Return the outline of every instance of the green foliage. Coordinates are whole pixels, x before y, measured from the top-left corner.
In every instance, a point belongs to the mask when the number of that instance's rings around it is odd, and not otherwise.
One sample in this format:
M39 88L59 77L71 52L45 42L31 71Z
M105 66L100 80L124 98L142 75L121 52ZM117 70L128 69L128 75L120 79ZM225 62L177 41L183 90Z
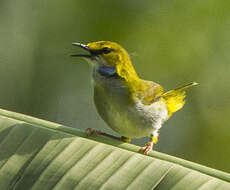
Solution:
M133 145L120 142L106 137L98 136L93 136L87 139L85 133L72 128L67 127L54 123L38 119L28 116L4 110L0 110L0 190L10 189L23 190L27 189L34 190L38 189L47 190L53 189L58 190L81 189L144 189L164 189L175 189L197 190L198 188L202 190L225 189L230 189L230 175L225 173L160 153L154 152L147 156L137 153L139 148Z

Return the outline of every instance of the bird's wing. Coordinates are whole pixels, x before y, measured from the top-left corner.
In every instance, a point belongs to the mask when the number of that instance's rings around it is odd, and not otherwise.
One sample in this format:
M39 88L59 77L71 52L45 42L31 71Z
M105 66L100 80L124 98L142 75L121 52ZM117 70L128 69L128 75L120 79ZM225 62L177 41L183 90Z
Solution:
M156 83L151 81L142 80L142 81L144 85L145 86L143 92L142 90L142 94L141 99L143 104L148 105L152 104L153 102L158 100L160 98L164 91L163 87Z

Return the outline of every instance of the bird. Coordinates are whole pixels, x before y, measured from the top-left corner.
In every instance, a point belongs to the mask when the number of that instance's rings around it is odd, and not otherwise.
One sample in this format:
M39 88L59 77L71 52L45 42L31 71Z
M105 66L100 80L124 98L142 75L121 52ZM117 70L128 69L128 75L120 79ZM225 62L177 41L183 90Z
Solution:
M149 136L149 140L146 145L140 148L141 152L146 155L152 150L154 145L158 142L159 131L163 124L171 117L173 113L181 109L185 103L185 90L190 87L197 85L199 83L192 82L175 89L165 92L162 86L155 82L146 80L140 78L135 70L128 53L122 46L115 42L107 41L98 41L85 44L73 42L72 45L84 49L86 53L77 54L75 53L71 56L78 57L83 57L92 65L93 69L92 73L94 93L94 101L97 111L101 117L110 128L121 136L120 139L125 142L129 142L133 139ZM107 134L97 130L88 129L88 134L100 134L105 135Z

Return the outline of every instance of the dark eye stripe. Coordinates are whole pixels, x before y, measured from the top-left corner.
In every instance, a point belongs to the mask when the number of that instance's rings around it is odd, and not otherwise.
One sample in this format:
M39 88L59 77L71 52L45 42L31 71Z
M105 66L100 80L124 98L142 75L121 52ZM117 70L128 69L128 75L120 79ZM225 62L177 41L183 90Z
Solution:
M113 51L113 50L107 47L102 48L104 49L96 50L90 50L91 54L96 55L107 54Z
M111 52L113 50L107 47L106 47L102 49L104 54L107 54Z

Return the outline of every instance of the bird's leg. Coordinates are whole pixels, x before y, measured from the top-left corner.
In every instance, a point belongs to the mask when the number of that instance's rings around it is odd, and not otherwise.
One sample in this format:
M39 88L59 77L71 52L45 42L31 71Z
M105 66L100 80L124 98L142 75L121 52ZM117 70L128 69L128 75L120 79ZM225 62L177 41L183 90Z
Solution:
M158 141L158 137L159 135L158 131L154 131L153 134L150 135L150 137L149 141L145 146L140 149L141 152L144 152L142 153L146 155L153 149L154 143L155 145Z
M122 137L124 136L120 137L122 138L114 136L100 131L98 130L94 130L90 128L89 127L86 131L87 135L100 135L105 136L118 140L122 140L124 142L130 142L130 139L126 137Z
M87 135L100 135L110 137L118 140L122 140L120 138L106 133L102 132L98 130L93 130L95 129L88 128L86 131Z

